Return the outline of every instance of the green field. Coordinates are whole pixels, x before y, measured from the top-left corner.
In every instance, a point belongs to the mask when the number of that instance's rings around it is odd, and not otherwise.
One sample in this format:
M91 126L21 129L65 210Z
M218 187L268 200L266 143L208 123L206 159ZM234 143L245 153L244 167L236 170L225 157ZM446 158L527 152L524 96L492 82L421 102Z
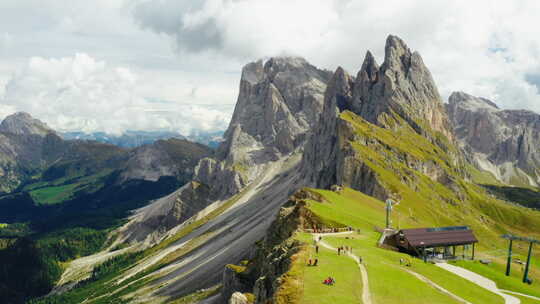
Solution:
M39 205L46 205L59 204L75 197L76 192L81 191L88 193L92 193L100 189L104 186L102 179L112 172L108 169L96 174L79 178L80 177L68 179L64 177L50 182L40 182L28 185L23 189L29 192L33 200Z
M367 269L371 296L374 303L457 303L460 302L410 273L412 271L424 277L455 295L472 303L504 303L503 298L462 278L434 265L401 253L376 247L380 235L373 227L383 227L385 216L383 202L359 192L346 188L339 193L316 189L310 190L323 195L323 202L309 200L307 208L324 223L328 225L350 226L361 231L337 236L324 236L322 240L334 247L349 246L353 248L353 253L361 257ZM323 248L319 246L319 267L307 267L307 259L315 257L313 241L310 234L298 232L294 237L307 245L295 259L290 270L294 272L295 280L301 282L301 294L298 303L361 303L362 282L360 278L360 271L351 258ZM474 261L460 261L457 265L474 271L494 280L502 288L536 296L538 295L537 286L523 285L519 280L517 266L513 279L506 280L500 264L496 263L486 266ZM403 218L398 222L402 227L415 226L422 226L422 222L411 222L410 219ZM322 284L322 280L329 276L336 278L336 286L327 286ZM410 267L399 265L400 257L412 262ZM485 255L490 252L481 245L478 255ZM533 299L521 299L523 303L536 303ZM536 280L538 273L534 271L530 274ZM393 223L398 224L397 214Z
M354 260L344 255L338 256L335 251L331 251L319 245L319 253L317 254L314 247L310 245L297 261L299 265L297 272L301 275L301 286L303 296L301 302L306 304L313 303L361 303L362 282L359 268ZM323 280L330 276L335 279L336 284L332 286L324 285ZM310 235L304 234L297 237L309 243L313 242ZM309 258L313 259L318 258L318 266L308 266Z
M69 199L73 197L73 195L79 184L67 184L69 185L47 187L31 191L30 193L34 201L41 205L47 205L60 203Z

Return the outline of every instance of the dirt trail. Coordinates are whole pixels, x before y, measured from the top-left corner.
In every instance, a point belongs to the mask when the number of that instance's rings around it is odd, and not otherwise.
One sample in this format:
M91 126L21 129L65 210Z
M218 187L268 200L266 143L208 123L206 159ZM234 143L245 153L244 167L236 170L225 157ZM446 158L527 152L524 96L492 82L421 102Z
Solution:
M365 304L372 304L371 295L369 291L369 283L368 279L367 270L360 260L358 256L350 252L345 253L350 257L356 262L359 267L361 273L361 277L363 286L362 293L362 302ZM354 231L348 231L346 232L330 233L318 234L316 233L312 234L315 241L324 247L330 250L337 251L337 248L333 247L321 239L319 242L319 236L328 236L337 235L350 234Z
M504 298L506 304L520 304L521 300L513 296L503 293L497 286L495 282L485 277L478 274L465 269L461 267L456 266L445 263L437 263L436 266L440 267L461 277L478 285L483 288L488 290Z

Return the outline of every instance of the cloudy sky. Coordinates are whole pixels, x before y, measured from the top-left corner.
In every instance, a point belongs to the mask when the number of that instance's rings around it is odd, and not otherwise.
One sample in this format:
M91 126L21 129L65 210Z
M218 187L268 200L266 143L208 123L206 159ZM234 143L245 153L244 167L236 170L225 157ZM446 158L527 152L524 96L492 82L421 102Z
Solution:
M105 131L118 134L126 130L173 130L187 134L195 130L217 130L226 128L234 107L241 67L247 62L268 56L289 55L301 56L317 66L333 70L340 65L355 74L359 68L366 50L371 50L378 59L382 59L385 38L389 34L396 34L405 40L411 49L418 50L432 72L441 93L445 98L453 91L459 90L492 99L504 108L525 108L540 112L540 1L384 1L384 6L374 1L346 0L97 0L0 0L0 119L16 111L26 111L59 130Z

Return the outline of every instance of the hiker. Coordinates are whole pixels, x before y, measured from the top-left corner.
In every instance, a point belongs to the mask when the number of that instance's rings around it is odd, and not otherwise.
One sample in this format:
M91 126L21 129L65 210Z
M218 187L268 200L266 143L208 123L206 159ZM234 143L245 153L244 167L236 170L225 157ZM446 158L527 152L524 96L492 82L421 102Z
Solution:
M316 257L312 266L317 266L318 264L318 260Z
M319 250L319 246L317 245L316 244L315 249L315 250L318 255Z
M361 256L359 256L358 259L359 259L359 263L363 263L361 262L363 261Z
M339 256L341 252L341 247L339 247L337 248L338 254Z

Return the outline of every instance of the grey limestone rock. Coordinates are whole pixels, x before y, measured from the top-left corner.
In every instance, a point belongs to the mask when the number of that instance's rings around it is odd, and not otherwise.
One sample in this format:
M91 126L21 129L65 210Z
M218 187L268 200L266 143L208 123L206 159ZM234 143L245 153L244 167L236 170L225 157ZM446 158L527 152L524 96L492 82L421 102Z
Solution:
M521 186L526 185L538 186L540 182L540 131L540 115L531 111L521 110L504 110L488 99L477 97L461 92L453 92L449 98L447 109L455 129L456 136L460 144L478 168L492 173L498 179L503 182Z
M5 133L10 133L18 135L35 135L44 136L50 133L56 133L44 123L37 119L33 118L30 114L23 112L18 112L5 118L0 125L0 132Z
M230 300L229 298L228 304L248 304L248 300L246 296L243 294L239 292L236 292L232 294Z

